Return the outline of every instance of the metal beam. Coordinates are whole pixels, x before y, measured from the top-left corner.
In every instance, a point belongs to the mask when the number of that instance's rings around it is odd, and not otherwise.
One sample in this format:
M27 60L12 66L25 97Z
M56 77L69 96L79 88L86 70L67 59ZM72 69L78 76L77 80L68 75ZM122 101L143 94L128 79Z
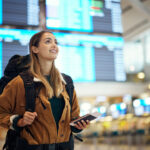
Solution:
M133 7L138 10L142 12L145 17L149 20L150 20L150 9L146 6L143 4L144 3L139 0L128 0Z

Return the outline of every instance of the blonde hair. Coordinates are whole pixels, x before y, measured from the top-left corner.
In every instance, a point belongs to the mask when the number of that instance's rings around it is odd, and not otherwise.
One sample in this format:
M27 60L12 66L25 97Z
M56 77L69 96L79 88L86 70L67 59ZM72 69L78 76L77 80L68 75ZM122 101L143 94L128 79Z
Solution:
M32 46L38 47L40 41L43 34L48 32L52 34L51 32L47 31L42 31L40 32L39 32L33 35L31 39L30 40L29 46L30 50L31 63L30 66L30 71L33 75L41 80L45 88L45 92L46 96L49 96L47 97L52 98L54 96L59 97L61 92L62 92L63 88L61 77L59 72L55 66L54 62L53 61L52 66L50 73L50 84L47 80L43 75L41 71L41 67L38 59L37 54L35 54L32 50Z

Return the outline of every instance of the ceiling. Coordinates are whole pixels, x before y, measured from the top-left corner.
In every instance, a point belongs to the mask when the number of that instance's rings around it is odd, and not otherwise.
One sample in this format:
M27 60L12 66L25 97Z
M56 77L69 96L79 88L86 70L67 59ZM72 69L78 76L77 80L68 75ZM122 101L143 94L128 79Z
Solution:
M132 40L130 39L134 38L146 30L148 30L150 27L150 0L121 0L122 14L123 31L123 35L126 41L127 40Z

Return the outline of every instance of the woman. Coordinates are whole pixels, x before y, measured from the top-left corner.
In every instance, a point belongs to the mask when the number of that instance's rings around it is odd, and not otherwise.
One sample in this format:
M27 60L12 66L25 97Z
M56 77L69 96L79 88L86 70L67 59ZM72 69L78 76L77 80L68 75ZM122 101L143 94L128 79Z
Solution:
M72 108L70 108L69 98L69 97L65 88L66 83L59 71L55 68L54 61L57 57L59 50L58 51L57 41L55 37L51 32L46 31L42 31L32 36L29 46L30 50L31 63L30 68L30 72L33 76L33 82L41 82L43 86L40 91L38 97L35 101L35 112L31 112L25 111L25 91L23 81L19 75L11 81L5 88L3 92L0 96L0 123L3 127L12 128L15 130L21 130L21 137L25 139L28 143L28 149L37 150L54 150L58 149L63 150L63 149L68 150L74 149L70 145L71 135L71 131L78 132L87 127L89 122L82 121L82 123L79 123L73 128L70 127L69 123L73 120L79 117L79 107L75 91L73 91ZM24 127L28 126L28 127L32 135L27 132ZM70 109L72 110L70 116ZM45 108L41 107L44 105Z

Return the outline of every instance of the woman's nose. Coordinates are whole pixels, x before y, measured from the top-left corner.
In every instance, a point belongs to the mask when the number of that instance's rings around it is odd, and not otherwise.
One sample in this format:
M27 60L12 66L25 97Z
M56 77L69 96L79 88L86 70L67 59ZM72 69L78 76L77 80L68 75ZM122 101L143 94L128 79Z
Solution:
M57 46L57 44L56 43L52 43L52 48L56 48Z

